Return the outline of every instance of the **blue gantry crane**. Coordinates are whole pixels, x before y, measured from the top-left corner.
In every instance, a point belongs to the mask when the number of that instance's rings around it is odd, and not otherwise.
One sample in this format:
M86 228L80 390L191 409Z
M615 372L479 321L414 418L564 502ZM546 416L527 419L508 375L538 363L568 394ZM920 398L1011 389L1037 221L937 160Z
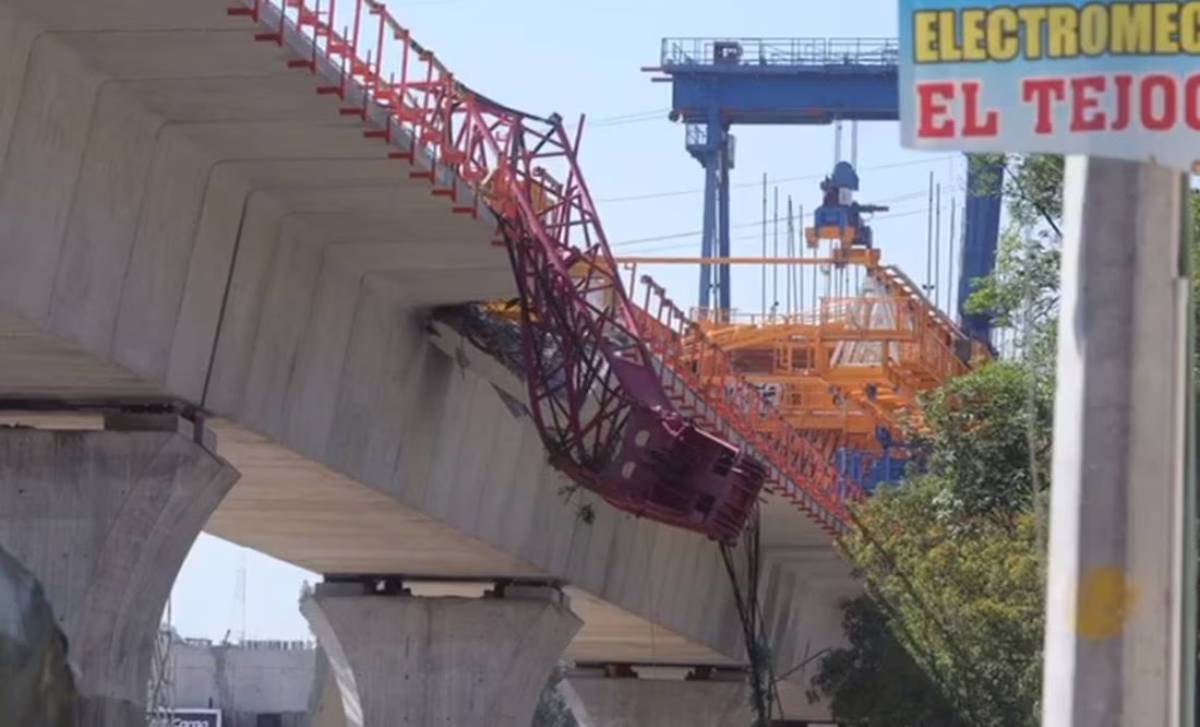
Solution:
M897 121L899 114L898 63L899 45L896 39L864 38L667 38L662 41L660 65L649 70L666 74L661 79L672 83L671 119L685 123L686 149L705 169L702 257L730 256L730 172L734 165L735 141L730 128L736 124L829 124L841 121ZM991 330L987 316L967 315L961 310L973 279L989 274L995 265L1001 206L999 184L982 182L984 174L998 180L1004 171L1000 161L968 164L968 189L958 304L962 326L973 337L987 342ZM699 294L700 307L731 308L730 266L702 265Z

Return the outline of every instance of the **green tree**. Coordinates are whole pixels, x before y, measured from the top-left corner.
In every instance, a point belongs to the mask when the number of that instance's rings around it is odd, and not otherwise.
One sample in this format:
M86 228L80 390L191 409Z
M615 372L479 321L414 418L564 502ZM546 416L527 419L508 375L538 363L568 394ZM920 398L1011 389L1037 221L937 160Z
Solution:
M1033 331L1030 356L1043 363L1052 362L1057 314L1062 216L1063 157L1055 155L1035 154L1006 157L1002 180L980 173L980 192L992 191L999 185L1007 204L1009 224L1001 236L994 274L973 282L973 292L966 304L967 312L989 314L995 326L1014 328L1023 326L1027 312ZM1200 301L1200 190L1194 190L1191 197L1191 233L1193 300ZM971 164L990 165L999 159L995 156L972 157ZM1200 322L1200 304L1193 307ZM1200 371L1199 357L1195 368Z
M927 428L911 434L909 439L927 456L931 475L941 482L941 491L937 493L937 508L966 527L972 526L979 517L991 520L997 525L1012 529L1017 519L1030 510L1036 494L1047 485L1052 414L1052 392L1048 381L1040 378L1024 364L995 363L950 381L923 399L924 418Z
M976 282L971 311L988 313L996 325L1029 333L1012 362L990 364L931 393L924 402L925 428L913 438L927 455L928 472L909 477L901 487L882 492L858 509L859 529L843 545L867 583L867 595L843 606L849 647L828 653L813 680L813 696L826 698L839 721L871 727L1033 725L1038 723L1043 612L1044 515L1049 475L1054 346L1058 312L1062 163L1059 157L1033 155L1009 159L1004 178L984 183L1003 184L1009 219L993 275ZM1193 293L1200 301L1200 193L1191 198ZM1200 351L1194 363L1200 382ZM1200 332L1199 305L1194 318Z
M1048 480L1061 229L1062 157L1030 155L1007 158L1001 179L978 175L985 190L1002 188L1010 221L1001 240L994 274L976 282L967 310L989 315L994 326L1022 331L1017 362L989 364L928 394L923 401L924 427L909 436L926 458L928 471L866 502L857 513L859 528L843 545L867 583L867 597L844 606L850 647L829 653L818 668L813 691L829 700L835 717L850 724L895 727L917 724L977 727L1035 725L1038 721L1043 610L1042 558L1044 494ZM951 714L919 715L865 711L853 705L890 704L891 689L907 693L916 705L949 705ZM892 649L899 644L917 669L897 668L887 687L874 678L881 659L896 662ZM994 166L995 158L973 162Z
M929 472L908 478L902 486L881 492L858 509L856 532L842 541L847 555L865 578L869 598L886 627L886 639L876 630L862 629L848 649L831 652L819 666L813 689L831 701L835 717L848 723L904 727L908 722L865 716L846 705L887 703L890 688L910 693L919 704L949 703L962 722L976 727L1035 725L1040 691L1040 659L1043 588L1038 528L1032 504L1038 478L1030 474L1030 462L1043 469L1049 452L1049 390L1037 385L1035 375L1019 363L993 363L954 381L929 397L925 404L927 430L921 441L928 450ZM898 671L889 687L872 686L873 658L888 654L889 639L903 646L921 673ZM847 604L846 614L851 627L863 623L862 605ZM1032 390L1035 407L1027 406Z
M873 599L863 596L847 602L843 609L843 629L847 636L849 648L834 651L826 657L814 679L810 698L815 701L821 694L829 696L831 710L841 722L849 724L883 725L889 727L968 727L956 710L898 640L892 634L892 626Z
M1014 330L1019 332L1017 350L1045 377L1051 377L1056 336L1062 233L1062 193L1063 159L1060 155L1011 155L1003 160L1003 179L997 179L985 173L977 173L980 193L1000 189L1006 202L1008 222L999 242L995 267L991 275L972 282L973 290L965 305L968 313L988 315L996 328ZM993 157L972 157L972 164L981 164L990 170L1000 159Z

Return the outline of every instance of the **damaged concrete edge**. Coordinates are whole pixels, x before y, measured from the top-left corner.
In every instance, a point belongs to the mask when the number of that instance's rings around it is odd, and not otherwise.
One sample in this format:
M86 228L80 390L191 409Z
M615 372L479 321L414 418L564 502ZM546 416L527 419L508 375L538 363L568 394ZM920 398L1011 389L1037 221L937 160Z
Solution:
M492 384L501 397L511 410L513 407L510 401L518 404L527 412L528 392L525 382L491 354L481 349L463 334L442 320L432 319L428 325L430 342L462 368L468 370Z

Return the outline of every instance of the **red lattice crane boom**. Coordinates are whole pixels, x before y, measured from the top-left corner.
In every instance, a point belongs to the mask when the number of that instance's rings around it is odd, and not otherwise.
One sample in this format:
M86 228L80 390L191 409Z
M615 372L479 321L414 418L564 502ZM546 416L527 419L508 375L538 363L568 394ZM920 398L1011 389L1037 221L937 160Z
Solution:
M255 39L289 48L295 55L287 66L310 71L321 81L316 93L338 97L341 115L362 118L365 136L386 141L390 157L412 163L411 177L429 179L433 194L450 199L452 213L494 216L508 251L520 296L524 365L532 416L555 467L620 509L703 533L722 542L732 542L742 530L764 483L765 468L744 451L682 415L664 390L657 361L645 343L643 320L627 297L575 155L579 138L569 138L558 116L543 118L502 106L465 87L376 0L247 0L228 11L261 24Z

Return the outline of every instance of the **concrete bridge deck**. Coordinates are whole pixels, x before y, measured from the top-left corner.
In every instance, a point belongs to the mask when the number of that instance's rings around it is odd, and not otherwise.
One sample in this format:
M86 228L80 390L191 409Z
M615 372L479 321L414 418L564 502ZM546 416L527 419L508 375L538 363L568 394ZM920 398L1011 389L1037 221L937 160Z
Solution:
M219 452L242 476L205 527L210 532L321 573L388 573L449 578L539 577L565 582L584 624L567 655L580 661L685 664L740 664L743 651L731 593L715 545L696 536L621 514L584 494L567 501L560 491L568 482L549 467L531 421L508 407L496 389L524 398L521 383L465 343L431 333L431 306L514 296L512 275L489 218L451 213L449 200L431 195L429 181L410 179L411 164L387 158L383 142L364 138L359 120L338 115L339 100L314 93L320 79L285 65L294 50L254 40L254 24L226 14L227 0L0 0L0 389L10 421L49 427L99 427L96 416L21 413L23 402L182 401L210 412ZM779 664L791 664L841 640L837 602L858 589L823 533L790 505L771 501L764 512L766 621ZM591 502L597 516L589 525L575 515L578 504Z

